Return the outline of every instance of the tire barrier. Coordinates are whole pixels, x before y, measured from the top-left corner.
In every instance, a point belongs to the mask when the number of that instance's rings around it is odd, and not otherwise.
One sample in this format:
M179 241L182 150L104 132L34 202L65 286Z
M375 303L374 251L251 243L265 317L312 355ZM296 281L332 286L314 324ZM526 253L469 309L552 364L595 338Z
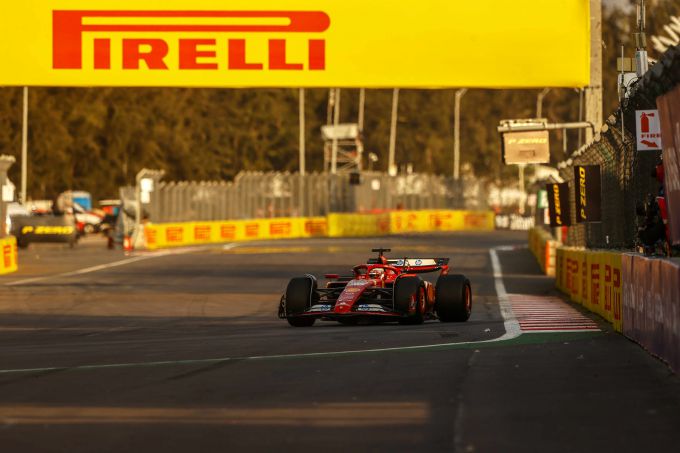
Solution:
M535 228L537 227L529 229L529 248L537 260L544 274L550 276L555 276L556 272L556 249L559 244L559 242L555 240L549 232L541 228Z
M154 250L162 248L254 240L285 239L312 237L367 237L394 234L417 233L443 231L494 231L494 213L489 211L429 211L399 211L375 214L354 214L336 213L323 217L299 218L280 218L214 222L196 222L153 224L146 224L145 229L146 248Z
M624 289L623 296L623 333L652 353L666 361L676 372L680 372L680 262L676 260L655 259L638 255L626 254L622 256Z
M1 254L0 259L0 275L17 271L18 267L18 258L16 237L9 236L4 238L0 238L0 250Z

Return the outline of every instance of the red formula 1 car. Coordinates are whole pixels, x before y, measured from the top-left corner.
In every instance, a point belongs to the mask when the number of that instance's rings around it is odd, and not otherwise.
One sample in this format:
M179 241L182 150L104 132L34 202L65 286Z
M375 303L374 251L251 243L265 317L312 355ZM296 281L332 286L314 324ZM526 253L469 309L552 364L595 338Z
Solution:
M438 319L443 322L466 322L471 314L472 298L470 282L464 275L449 275L449 258L414 258L388 259L383 255L391 249L373 249L379 257L369 259L367 263L354 266L352 276L342 276L335 274L326 274L327 283L323 289L319 287L316 277L308 275L291 279L279 307L279 317L287 319L290 325L297 327L312 326L316 319L334 320L344 324L356 324L362 319L394 321L404 324L420 324L427 319ZM440 272L436 284L423 280L418 274Z

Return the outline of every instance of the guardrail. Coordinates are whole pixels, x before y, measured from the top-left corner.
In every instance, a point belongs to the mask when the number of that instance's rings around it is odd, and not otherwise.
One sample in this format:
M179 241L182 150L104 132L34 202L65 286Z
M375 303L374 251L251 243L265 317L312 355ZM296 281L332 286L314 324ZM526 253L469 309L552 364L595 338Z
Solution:
M0 239L0 250L1 254L0 259L0 275L17 271L18 267L18 258L16 237L8 236Z
M208 222L190 222L155 224L151 223L145 225L146 248L152 249L256 240L306 238L307 237L366 237L390 234L415 233L443 231L490 231L494 229L494 213L489 211L430 210L432 211L398 211L374 214L330 214L326 217L279 218Z

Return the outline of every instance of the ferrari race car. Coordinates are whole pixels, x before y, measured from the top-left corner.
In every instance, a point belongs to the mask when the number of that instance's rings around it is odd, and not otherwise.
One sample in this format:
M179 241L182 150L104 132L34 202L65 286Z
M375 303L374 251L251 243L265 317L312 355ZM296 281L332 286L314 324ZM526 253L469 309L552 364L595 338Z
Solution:
M367 263L354 266L352 275L342 276L335 274L326 274L326 287L320 288L316 277L309 274L291 279L281 300L279 310L279 318L286 319L291 326L300 327L312 326L317 319L337 321L343 324L353 325L364 319L383 321L395 321L401 324L420 324L427 319L438 319L443 322L463 322L468 320L471 312L472 298L470 282L464 275L449 275L449 258L416 258L387 259L383 254L392 250L379 248L371 250L378 253L378 257L369 259ZM418 274L440 272L436 284L423 280Z

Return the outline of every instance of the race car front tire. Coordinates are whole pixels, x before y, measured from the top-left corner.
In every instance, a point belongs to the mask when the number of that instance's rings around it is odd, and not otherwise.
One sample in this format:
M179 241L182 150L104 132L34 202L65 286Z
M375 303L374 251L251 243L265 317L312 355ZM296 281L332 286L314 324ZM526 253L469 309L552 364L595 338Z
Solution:
M400 324L422 324L424 320L421 299L424 295L424 290L422 286L422 280L418 277L403 277L396 280L394 287L394 301L396 310L407 316L398 320ZM411 314L411 303L415 298L415 312Z
M464 322L468 320L471 314L472 300L471 286L469 280L463 275L443 275L438 278L435 289L435 309L441 322Z
M315 317L299 316L312 306L313 299L316 294L316 281L309 277L297 277L290 280L286 290L285 311L287 320L290 325L296 327L308 327L313 325L315 321Z

